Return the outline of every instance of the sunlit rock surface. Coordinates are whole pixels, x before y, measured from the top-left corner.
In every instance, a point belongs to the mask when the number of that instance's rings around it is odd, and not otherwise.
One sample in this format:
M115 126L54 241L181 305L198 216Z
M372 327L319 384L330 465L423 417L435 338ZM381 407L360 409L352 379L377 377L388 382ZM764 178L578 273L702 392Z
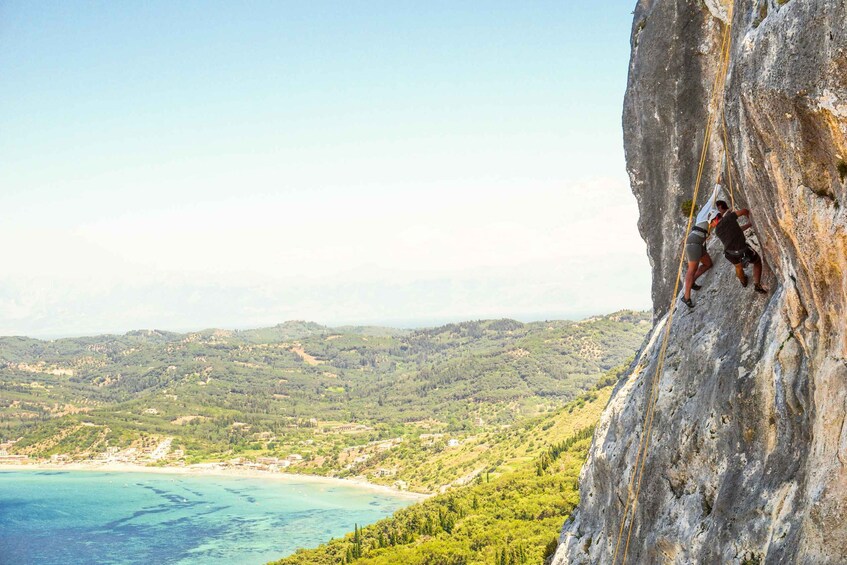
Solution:
M639 225L653 268L653 297L657 326L629 375L620 383L599 424L581 482L582 503L565 527L553 563L611 563L642 429L642 421L674 282L686 218L680 208L691 197L725 23L732 14L732 54L725 96L731 164L739 207L749 207L767 265L763 282L772 292L765 298L739 286L717 240L708 246L716 267L700 280L704 290L694 293L695 310L680 306L673 323L628 554L626 563L847 563L847 212L847 2L839 0L737 0L733 11L728 0L641 0L634 11L630 73L623 118L628 169L641 214ZM720 166L719 130L714 134L700 202Z

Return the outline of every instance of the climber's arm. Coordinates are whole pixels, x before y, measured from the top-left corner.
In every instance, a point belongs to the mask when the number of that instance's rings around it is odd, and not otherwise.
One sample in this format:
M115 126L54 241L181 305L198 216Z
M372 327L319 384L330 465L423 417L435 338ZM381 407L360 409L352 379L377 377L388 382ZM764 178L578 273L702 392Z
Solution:
M715 203L717 199L718 195L722 188L722 187L718 182L714 188L713 192L710 197L703 206L699 212L696 219L695 223L700 223L708 221L708 215L710 211L715 209Z

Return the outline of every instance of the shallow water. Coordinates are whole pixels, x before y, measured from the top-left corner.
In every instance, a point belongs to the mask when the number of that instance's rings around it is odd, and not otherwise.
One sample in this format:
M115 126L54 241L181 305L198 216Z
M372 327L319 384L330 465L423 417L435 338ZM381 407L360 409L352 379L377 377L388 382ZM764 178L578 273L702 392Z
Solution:
M260 564L294 552L298 547L312 547L352 530L355 524L371 524L413 501L353 486L305 481L229 477L75 471L1 471L0 476L0 564Z

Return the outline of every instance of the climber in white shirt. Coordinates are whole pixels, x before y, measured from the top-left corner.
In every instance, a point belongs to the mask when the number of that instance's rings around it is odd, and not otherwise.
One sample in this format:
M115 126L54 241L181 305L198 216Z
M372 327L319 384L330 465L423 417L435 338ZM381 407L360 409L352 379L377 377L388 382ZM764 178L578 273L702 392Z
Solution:
M712 267L713 263L706 247L706 241L709 235L709 225L711 221L718 213L715 203L721 188L721 176L719 175L717 182L710 197L698 213L691 231L688 235L685 244L685 253L688 264L685 280L682 302L690 308L695 307L690 295L692 290L700 290L700 286L696 284L696 280Z

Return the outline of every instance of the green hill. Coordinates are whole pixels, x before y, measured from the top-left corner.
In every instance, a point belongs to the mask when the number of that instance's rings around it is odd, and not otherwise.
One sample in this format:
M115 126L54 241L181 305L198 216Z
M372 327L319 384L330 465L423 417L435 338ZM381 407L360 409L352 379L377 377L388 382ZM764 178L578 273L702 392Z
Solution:
M366 527L351 524L352 533L314 549L302 550L279 561L275 565L333 565L337 564L376 565L475 565L540 563L556 548L556 539L563 523L578 502L578 474L586 456L594 426L612 391L608 386L552 414L523 425L512 435L500 438L498 455L507 465L498 467L495 461L468 485L431 498L399 511L393 516ZM525 448L528 439L534 445L532 457L508 458L507 451Z
M630 358L650 326L648 313L621 312L578 322L551 321L525 324L511 320L474 321L415 331L367 327L330 328L307 322L289 322L270 328L243 331L209 330L184 334L146 330L114 335L44 341L17 337L0 338L0 441L10 453L42 458L58 455L71 459L117 457L147 464L176 464L206 461L259 461L298 472L339 476L360 476L389 485L401 480L414 490L429 492L474 478L483 467L498 464L491 447L517 431L526 419L548 415L590 388L604 372ZM502 459L534 456L525 441Z

